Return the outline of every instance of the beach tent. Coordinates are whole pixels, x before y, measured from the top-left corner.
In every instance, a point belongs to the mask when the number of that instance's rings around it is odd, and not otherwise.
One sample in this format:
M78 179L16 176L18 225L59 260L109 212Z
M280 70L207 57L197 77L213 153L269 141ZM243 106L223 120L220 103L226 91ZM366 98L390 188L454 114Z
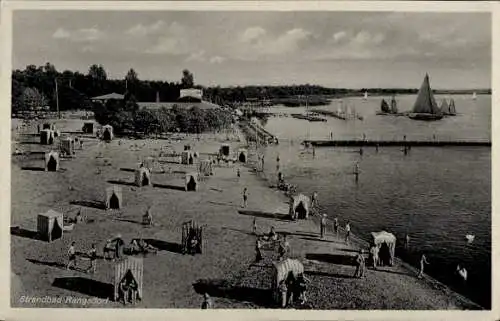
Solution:
M228 144L224 144L220 147L219 154L222 156L228 157L230 154L230 145Z
M69 137L60 141L60 149L61 153L65 153L67 155L74 155L75 153L75 139Z
M184 151L188 151L191 150L191 146L188 144L186 145L184 145Z
M384 231L379 232L371 232L372 240L372 244L378 248L379 252L379 261L380 265L387 265L392 266L394 261L395 253L396 241L396 237L391 233Z
M187 173L185 177L185 191L196 191L198 188L198 174L194 172L190 173Z
M152 185L151 178L151 173L148 168L144 167L141 167L135 171L135 184L139 187Z
M62 238L63 234L63 214L49 209L46 213L38 214L37 221L37 231L40 237L44 240L50 242L57 239Z
M199 173L204 176L209 176L214 174L212 163L210 160L201 160L199 164Z
M49 145L54 143L54 133L52 130L48 129L45 129L40 131L40 143L44 145Z
M107 188L106 189L106 199L105 206L106 204L106 209L121 209L122 207L122 191L121 187L117 186L112 186Z
M89 134L93 134L94 132L94 123L90 122L87 122L83 124L82 130L83 132Z
M111 141L113 138L113 127L110 125L105 125L104 127L103 125L102 139L106 141Z
M276 302L280 302L281 298L281 294L279 288L279 286L282 281L286 281L290 274L291 273L295 279L299 275L304 273L304 266L299 260L287 258L281 261L273 262L273 269L272 282L271 289L272 287L273 298Z
M143 299L143 259L139 257L134 257L128 256L122 260L117 261L115 265L114 282L114 301L118 301L119 297L119 290L121 282L125 281L129 286L132 280L133 280L137 286L138 299Z
M248 153L246 149L241 148L241 149L238 150L238 160L243 163L246 163L247 161L247 157L248 157L247 155Z
M58 130L53 130L53 134L55 138L56 138L61 136L61 132Z
M192 165L194 162L194 156L192 152L188 150L186 150L182 152L181 157L181 163L187 165Z
M45 171L58 171L60 162L59 159L59 155L57 152L51 151L45 154Z
M299 194L297 195L292 197L291 201L290 202L290 206L289 213L292 219L307 219L309 215L310 207L310 198L307 196L303 194Z

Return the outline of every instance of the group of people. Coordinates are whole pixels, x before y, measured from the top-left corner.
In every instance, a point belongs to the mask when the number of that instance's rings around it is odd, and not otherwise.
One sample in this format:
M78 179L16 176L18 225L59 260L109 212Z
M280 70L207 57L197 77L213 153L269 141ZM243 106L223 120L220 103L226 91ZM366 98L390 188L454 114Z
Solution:
M256 263L260 262L263 258L262 252L262 248L265 242L278 242L279 236L274 227L271 227L269 232L261 237L257 236L255 249L256 251L256 256L255 261ZM290 245L287 239L287 235L283 235L283 237L280 241L278 247L278 259L281 260L285 258L289 255L290 251ZM253 228L254 234L257 235L257 228L256 221L254 218Z
M320 237L323 239L325 236L328 223L327 216L326 214L322 214L320 222ZM348 219L344 228L345 232L345 236L344 240L346 244L350 242L351 230L350 222ZM334 234L338 239L339 235L340 226L337 216L333 221L333 232Z
M90 266L84 271L87 272L96 273L97 267L97 252L96 245L92 244L90 249L87 254L88 258L90 261ZM73 241L70 246L68 250L68 262L66 266L66 270L71 268L76 269L77 267L76 256L77 258L76 248L75 250L76 243L77 242Z
M278 289L281 295L281 308L292 307L294 303L297 299L302 306L307 302L307 283L311 281L305 277L303 273L301 273L296 276L294 276L293 272L289 272L287 278L280 281Z
M132 276L123 278L119 285L119 290L118 292L119 296L119 300L123 300L124 304L130 303L135 304L137 299L138 299L138 285L134 278Z

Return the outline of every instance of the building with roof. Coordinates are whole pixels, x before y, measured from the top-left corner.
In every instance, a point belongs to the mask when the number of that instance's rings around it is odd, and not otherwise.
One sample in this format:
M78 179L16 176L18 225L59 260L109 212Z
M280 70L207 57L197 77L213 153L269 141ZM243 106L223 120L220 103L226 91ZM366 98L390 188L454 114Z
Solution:
M107 103L105 102L112 99L121 100L125 99L124 98L124 95L116 93L113 93L115 92L109 94L93 97L91 99L92 102L97 102L99 101L103 103Z

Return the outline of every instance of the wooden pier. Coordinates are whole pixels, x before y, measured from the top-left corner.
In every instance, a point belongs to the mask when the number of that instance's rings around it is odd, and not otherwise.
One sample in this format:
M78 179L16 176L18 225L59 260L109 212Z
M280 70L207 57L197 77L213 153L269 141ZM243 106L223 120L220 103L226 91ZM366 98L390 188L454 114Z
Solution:
M306 140L302 143L318 147L380 147L384 146L419 147L436 147L459 146L474 146L491 147L491 141L453 140L455 141L445 140L424 140L420 141L412 140Z

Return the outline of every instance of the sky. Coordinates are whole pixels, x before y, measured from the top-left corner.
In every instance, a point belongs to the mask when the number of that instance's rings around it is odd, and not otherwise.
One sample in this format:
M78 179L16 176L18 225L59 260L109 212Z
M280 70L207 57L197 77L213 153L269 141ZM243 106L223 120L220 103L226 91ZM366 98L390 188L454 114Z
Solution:
M194 74L195 83L206 86L315 84L330 87L355 88L419 88L425 73L429 73L432 89L449 89L491 88L491 14L485 13L326 12L255 12L151 11L147 12L91 11L14 11L13 16L13 69L23 69L30 64L40 65L50 62L60 71L69 70L86 73L91 64L102 64L111 78L123 78L130 68L134 68L140 79L149 80L179 81L185 67Z

